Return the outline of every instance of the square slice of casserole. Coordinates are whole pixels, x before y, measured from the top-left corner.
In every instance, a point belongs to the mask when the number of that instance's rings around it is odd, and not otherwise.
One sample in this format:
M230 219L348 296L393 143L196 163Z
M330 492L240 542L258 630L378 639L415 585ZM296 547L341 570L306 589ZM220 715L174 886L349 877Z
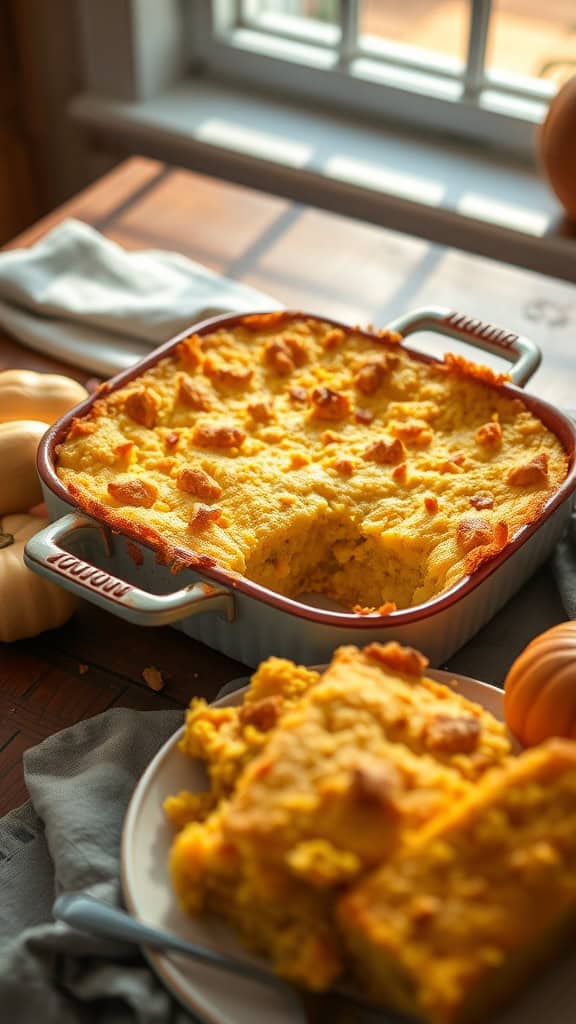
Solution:
M491 1020L490 1011L528 982L538 966L559 952L576 926L576 742L555 740L529 751L479 783L467 798L430 823L393 861L368 877L343 898L339 910L340 927L371 998L433 1024L463 1024Z

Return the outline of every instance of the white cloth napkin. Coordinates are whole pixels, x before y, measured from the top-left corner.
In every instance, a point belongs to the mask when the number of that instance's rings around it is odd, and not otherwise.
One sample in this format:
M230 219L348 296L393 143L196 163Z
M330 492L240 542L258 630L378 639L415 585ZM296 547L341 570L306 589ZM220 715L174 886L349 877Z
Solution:
M109 376L125 369L155 347L199 320L217 314L278 309L278 301L250 287L226 278L176 253L156 250L128 252L83 222L68 218L30 248L0 252L0 327L34 349L102 376Z

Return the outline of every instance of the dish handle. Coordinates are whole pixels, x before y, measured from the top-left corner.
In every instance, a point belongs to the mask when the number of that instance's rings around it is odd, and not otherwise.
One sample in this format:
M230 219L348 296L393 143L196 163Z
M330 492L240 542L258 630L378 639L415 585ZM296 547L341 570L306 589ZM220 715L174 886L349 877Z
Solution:
M540 364L542 356L539 347L529 338L470 316L452 311L448 308L433 306L420 309L400 317L386 326L388 330L396 331L405 336L426 330L440 333L493 353L509 360L514 363L509 372L511 381L518 386L523 386L535 372Z
M68 514L50 524L28 540L24 553L24 561L29 568L61 586L133 623L148 626L164 625L203 612L224 612L229 622L234 618L234 597L226 588L203 582L194 583L171 594L161 595L150 593L100 569L65 550L60 545L77 531L89 529L99 531L108 554L111 548L105 527L81 515Z

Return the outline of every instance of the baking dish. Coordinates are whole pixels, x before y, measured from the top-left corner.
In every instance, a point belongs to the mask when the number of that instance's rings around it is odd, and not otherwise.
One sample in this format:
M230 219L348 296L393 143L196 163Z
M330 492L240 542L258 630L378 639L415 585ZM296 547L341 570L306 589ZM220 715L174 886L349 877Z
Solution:
M526 406L558 437L569 457L568 475L534 522L524 526L500 554L433 600L384 616L360 616L287 598L223 568L208 564L201 557L175 577L168 566L160 564L156 552L127 528L117 533L76 505L55 472L56 447L64 439L73 419L89 412L94 396L67 414L47 432L39 448L38 467L51 524L28 542L25 555L27 566L118 615L141 625L174 624L191 636L247 664L255 665L272 653L309 663L325 661L337 645L395 639L423 650L434 666L443 662L484 625L547 557L561 535L569 513L570 497L576 486L576 429L569 419L544 401L519 390L539 365L541 355L535 343L514 333L437 306L409 313L386 327L405 336L421 331L434 331L497 354L511 361L510 384L497 385L510 397L521 395ZM222 327L234 327L242 315L215 317L192 326L106 385L108 393L121 387L166 356L191 331L201 335ZM405 345L408 354L430 364L434 358ZM349 332L347 325L322 317L324 321ZM286 318L314 315L285 311Z

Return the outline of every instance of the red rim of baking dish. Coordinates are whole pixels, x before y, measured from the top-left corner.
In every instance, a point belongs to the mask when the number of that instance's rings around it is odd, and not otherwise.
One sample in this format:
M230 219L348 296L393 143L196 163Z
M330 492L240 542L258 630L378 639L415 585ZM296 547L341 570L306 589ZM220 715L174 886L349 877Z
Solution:
M396 626L407 625L439 613L455 603L478 586L518 550L571 494L576 488L576 426L562 413L545 401L510 383L492 382L488 385L510 397L518 397L559 439L568 455L569 465L567 476L556 493L548 500L535 520L521 528L512 541L501 551L471 574L462 578L448 590L422 604L383 615L376 613L365 615L329 610L304 604L261 586L245 577L217 565L206 565L206 558L187 548L172 548L175 557L182 555L187 561L186 568L283 611L321 624L371 630L387 624ZM275 310L268 312L246 313L215 316L192 325L162 345L131 367L107 381L101 389L64 415L46 432L39 446L37 461L38 471L43 483L60 499L74 505L92 519L110 528L110 523L83 508L79 501L70 494L55 472L55 448L65 437L73 420L85 416L95 401L119 389L169 355L178 343L194 333L202 335L217 328L238 326L246 317L274 315L280 321L299 319L317 320L342 329L348 334L360 334L382 346L383 341L376 333L345 324L330 317L290 310ZM119 532L155 552L158 547L143 538L127 524L122 524ZM427 364L440 363L439 359L403 343L402 348L412 357Z

